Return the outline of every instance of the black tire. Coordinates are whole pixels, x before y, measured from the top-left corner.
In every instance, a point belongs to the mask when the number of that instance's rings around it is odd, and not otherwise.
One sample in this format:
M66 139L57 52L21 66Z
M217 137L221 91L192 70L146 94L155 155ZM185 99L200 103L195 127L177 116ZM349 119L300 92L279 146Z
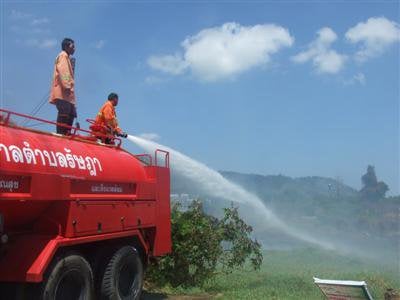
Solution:
M107 263L101 283L101 299L112 300L128 300L140 299L143 283L143 265L139 255L136 249L130 246L124 246L114 253L110 260Z
M47 278L43 284L43 286L40 299L47 300L92 300L94 291L93 284L93 274L90 265L82 256L74 254L75 255L68 255L60 258L54 262L52 267L49 271Z

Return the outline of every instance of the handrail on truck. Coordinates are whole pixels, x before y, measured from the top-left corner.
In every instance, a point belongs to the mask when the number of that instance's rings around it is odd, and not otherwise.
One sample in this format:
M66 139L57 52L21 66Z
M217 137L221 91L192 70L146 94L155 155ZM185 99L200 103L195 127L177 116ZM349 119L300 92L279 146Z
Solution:
M4 109L0 109L0 123L9 126L10 124L10 119L11 115L13 115L24 118L48 124L59 126L70 129L70 134L65 136L71 138L69 139L74 139L74 137L83 138L89 138L86 136L82 136L77 133L81 132L89 134L89 137L93 136L91 131L72 126L43 119L23 114L10 111ZM115 145L119 149L123 141L120 138L100 133L96 134L100 138L108 138L112 139L112 141L116 142ZM30 129L25 127L16 125L19 128ZM5 113L5 117L1 118L1 113Z
M164 150L158 149L156 149L155 154L155 166L158 166L158 153L163 153L164 155L164 167L169 168L169 152Z

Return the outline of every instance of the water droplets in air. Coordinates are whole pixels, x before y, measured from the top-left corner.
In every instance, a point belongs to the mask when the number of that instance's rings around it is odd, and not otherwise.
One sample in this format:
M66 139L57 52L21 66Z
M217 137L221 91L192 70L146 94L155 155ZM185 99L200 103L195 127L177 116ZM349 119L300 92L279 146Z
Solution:
M313 244L319 245L324 248L331 249L332 245L316 239L289 226L274 214L271 210L267 208L260 198L244 189L244 188L224 178L220 173L193 159L177 151L170 148L145 139L130 135L127 138L150 154L154 153L155 149L162 149L170 153L170 166L172 170L181 176L193 182L203 195L215 198L219 198L240 204L240 208L245 208L246 213L245 217L247 222L255 220L257 220L257 226L273 227L289 235Z

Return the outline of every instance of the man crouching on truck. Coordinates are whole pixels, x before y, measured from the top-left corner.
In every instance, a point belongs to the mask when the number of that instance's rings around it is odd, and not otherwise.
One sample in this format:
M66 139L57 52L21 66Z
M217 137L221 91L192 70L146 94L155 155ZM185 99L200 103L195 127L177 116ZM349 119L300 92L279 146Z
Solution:
M127 134L123 132L119 126L118 127L118 122L116 116L115 108L118 104L118 96L115 92L108 95L108 99L101 108L95 119L94 124L90 126L90 130L91 129L94 136L96 136L100 139L107 144L113 144L112 138L105 138L98 135L99 133L105 135L111 135L126 138Z

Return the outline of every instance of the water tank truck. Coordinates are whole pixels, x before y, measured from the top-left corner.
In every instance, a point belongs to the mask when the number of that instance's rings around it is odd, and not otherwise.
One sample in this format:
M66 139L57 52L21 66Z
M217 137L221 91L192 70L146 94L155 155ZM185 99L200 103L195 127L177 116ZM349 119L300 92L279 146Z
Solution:
M86 130L70 127L71 133L65 136L18 126L13 120L21 118L49 124L55 127L56 123L22 114L0 109L0 299L139 299L142 289L144 269L151 258L168 254L171 250L169 153L158 149L153 155L133 155L121 147L121 140L115 137L113 145L106 145L98 141Z

